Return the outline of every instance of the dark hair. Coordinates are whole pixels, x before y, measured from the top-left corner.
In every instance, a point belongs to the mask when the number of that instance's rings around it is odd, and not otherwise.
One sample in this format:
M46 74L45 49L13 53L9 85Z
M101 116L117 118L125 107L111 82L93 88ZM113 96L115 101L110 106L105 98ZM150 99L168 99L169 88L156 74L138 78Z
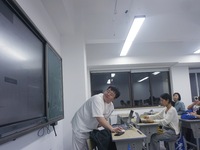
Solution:
M166 100L170 101L168 102L172 104L172 100L170 95L167 93L165 93L160 96L160 97L165 100Z
M180 102L181 98L181 95L177 92L176 92L172 95L175 96L173 95L178 95L178 99Z
M110 86L106 89L109 89L115 93L115 99L119 97L120 96L120 92L119 92L118 88L117 88L113 86Z
M200 96L198 96L193 99L200 101Z

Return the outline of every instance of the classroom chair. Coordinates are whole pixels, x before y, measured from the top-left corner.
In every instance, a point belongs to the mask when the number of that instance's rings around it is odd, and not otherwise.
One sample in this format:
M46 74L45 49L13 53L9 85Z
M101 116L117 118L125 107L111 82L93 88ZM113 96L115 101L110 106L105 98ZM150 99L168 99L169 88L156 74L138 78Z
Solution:
M177 141L170 141L168 142L169 150L175 150L175 142Z
M87 145L89 150L98 150L95 143L89 138L88 140L87 138Z

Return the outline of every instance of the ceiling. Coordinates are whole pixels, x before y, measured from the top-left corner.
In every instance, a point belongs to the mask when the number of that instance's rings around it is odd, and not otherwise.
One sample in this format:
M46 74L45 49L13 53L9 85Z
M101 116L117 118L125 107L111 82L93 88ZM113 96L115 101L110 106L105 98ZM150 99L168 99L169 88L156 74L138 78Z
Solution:
M193 52L200 48L200 1L198 0L120 0L41 0L43 3L45 8L55 24L56 27L61 34L70 34L78 29L83 35L85 39L88 58L94 57L94 53L100 57L119 57L122 47L131 25L134 17L140 15L145 15L146 19L141 28L132 45L130 50L127 55L129 57L156 57L163 58L170 57L175 59L174 61L180 57L184 57L190 55L194 55Z

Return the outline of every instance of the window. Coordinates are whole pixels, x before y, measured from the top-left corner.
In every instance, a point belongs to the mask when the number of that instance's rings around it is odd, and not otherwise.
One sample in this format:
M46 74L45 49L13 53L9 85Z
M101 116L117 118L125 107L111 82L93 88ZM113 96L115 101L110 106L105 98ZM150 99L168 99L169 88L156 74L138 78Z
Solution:
M134 102L134 106L138 107L145 106L158 106L160 103L160 98L159 98L162 93L168 93L170 94L169 76L168 72L144 72L140 73L132 73L132 87L133 85L132 91Z
M113 85L111 86L115 86L119 88L121 94L119 98L114 101L115 108L131 107L130 100L130 91L129 93L130 85L130 72L112 72L110 73L91 73L91 91L92 95L94 95L100 93L101 93L106 90L108 86Z
M134 106L146 106L150 105L150 89L149 74L145 72L146 73L132 73L132 86L133 102Z
M116 109L117 108L142 107L153 106L157 106L160 104L160 100L159 96L164 93L170 93L169 72L167 71L162 71L158 72L154 71L148 72L150 71L134 72L128 71L126 72L103 72L99 73L97 72L95 73L91 72L91 91L92 95L94 95L98 93L101 93L106 90L107 87L111 85L115 86L119 89L121 94L120 97L113 102Z
M193 70L191 74L190 72L190 78L191 92L193 102L195 97L200 95L200 73L197 72L199 71L195 71Z

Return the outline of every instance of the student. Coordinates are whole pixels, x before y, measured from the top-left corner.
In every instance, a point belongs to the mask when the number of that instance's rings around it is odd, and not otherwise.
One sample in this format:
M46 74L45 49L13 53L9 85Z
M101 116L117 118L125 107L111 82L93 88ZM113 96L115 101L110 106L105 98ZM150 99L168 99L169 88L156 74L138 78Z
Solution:
M183 119L200 119L200 96L194 99L196 100L186 108L189 110L185 111L188 113L186 114L184 114L180 117ZM194 137L192 130L188 128L184 128L182 127L183 134L187 141L192 142L190 143L195 143L193 142L197 140ZM187 147L190 148L191 148L191 146L189 143Z
M143 122L149 123L153 123L155 122L162 126L162 132L156 133L154 133L151 137L150 146L150 150L160 150L160 145L159 141L165 141L163 142L173 141L177 139L179 135L180 130L179 127L179 122L178 115L176 110L172 105L172 101L171 96L167 93L165 93L160 96L161 105L164 106L164 109L159 112L160 113L154 115L144 116L144 118ZM166 145L167 147L168 150L168 145Z
M187 107L188 110L192 110L192 112L197 112L198 109L199 111L200 105L200 96L196 98L194 102Z
M181 95L177 92L176 91L173 95L173 101L175 102L174 106L177 111L178 115L183 115L181 114L185 113L185 106L183 102L181 102Z
M200 118L200 96L196 98L194 102L187 107L188 110L187 110L185 114L181 115L181 118L184 119L195 119Z
M87 146L86 141L89 137L89 132L90 132L95 129L100 125L109 130L116 133L121 132L122 128L118 127L114 128L109 124L107 120L113 111L114 110L114 106L112 102L114 100L120 96L120 93L117 88L113 86L109 86L105 92L93 96L86 101L79 109L75 114L71 122L72 124L72 149L75 150L88 150Z

